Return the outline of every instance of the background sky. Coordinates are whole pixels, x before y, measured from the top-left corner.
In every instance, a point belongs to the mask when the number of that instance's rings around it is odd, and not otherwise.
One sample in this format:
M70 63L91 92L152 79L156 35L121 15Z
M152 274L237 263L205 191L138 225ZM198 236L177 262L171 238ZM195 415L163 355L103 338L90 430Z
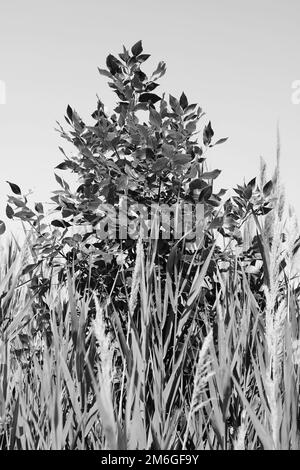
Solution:
M6 104L0 105L0 219L8 222L5 216L6 196L10 191L6 179L18 184L25 190L33 189L33 201L48 201L51 191L58 188L54 176L54 167L63 160L58 145L70 150L55 130L57 120L64 125L64 114L68 103L87 121L96 106L96 93L111 110L115 106L114 96L106 84L106 79L98 74L97 66L104 67L107 54L121 52L123 43L128 48L141 39L145 53L151 53L150 70L162 59L167 63L167 72L161 81L161 90L177 96L184 90L190 102L198 102L211 119L216 138L230 137L226 143L212 150L208 157L209 167L222 169L219 185L228 188L249 180L258 174L260 155L267 161L271 175L276 159L276 128L279 121L282 155L282 178L288 198L300 216L300 185L299 181L300 159L300 105L292 104L292 83L300 78L300 0L153 0L146 2L135 0L115 0L111 2L99 0L26 0L0 0L0 79L6 83Z

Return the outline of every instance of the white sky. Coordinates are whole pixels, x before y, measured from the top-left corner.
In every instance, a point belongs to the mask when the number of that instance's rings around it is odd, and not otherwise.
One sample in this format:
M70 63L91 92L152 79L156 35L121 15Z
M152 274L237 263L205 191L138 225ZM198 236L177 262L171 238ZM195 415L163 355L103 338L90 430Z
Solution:
M223 170L218 182L224 187L231 187L257 175L261 154L272 169L275 161L277 120L280 126L282 149L282 175L288 197L300 216L299 186L300 152L300 105L291 104L292 83L300 78L300 0L184 0L152 0L148 2L133 0L115 0L111 2L99 0L51 0L0 0L0 79L6 83L7 103L0 105L0 219L5 219L6 194L10 192L6 180L17 183L25 190L32 189L34 193L33 201L49 200L49 192L58 188L54 178L54 168L63 158L57 146L68 147L54 130L56 120L64 124L64 113L68 104L75 108L84 120L88 120L96 105L96 93L111 110L114 105L114 97L106 83L106 79L98 75L97 66L103 66L108 53L118 54L124 44L129 47L142 38L145 53L151 53L150 65L153 69L161 59L167 63L167 72L161 83L161 90L177 96L184 90L190 102L198 102L211 119L216 138L229 137L227 143L212 150L208 158L209 166Z

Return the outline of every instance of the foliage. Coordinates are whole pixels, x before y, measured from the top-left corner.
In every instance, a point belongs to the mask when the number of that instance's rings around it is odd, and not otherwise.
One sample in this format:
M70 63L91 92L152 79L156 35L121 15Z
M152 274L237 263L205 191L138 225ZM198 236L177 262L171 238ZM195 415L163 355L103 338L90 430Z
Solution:
M100 74L109 79L109 84L119 100L113 114L109 116L105 111L103 103L98 99L97 108L92 115L94 125L86 125L76 111L68 106L65 118L71 129L68 133L59 125L61 136L77 148L77 155L70 158L65 155L65 159L56 169L71 171L77 175L80 184L74 193L63 178L54 174L60 189L54 191L55 215L50 222L42 204L38 203L30 208L27 198L16 184L9 183L14 196L9 196L6 212L7 217L19 219L33 227L37 234L33 248L33 262L24 268L24 273L33 271L43 263L56 268L60 266L60 280L66 280L67 270L72 266L76 274L76 287L82 294L86 288L96 288L102 297L119 288L118 295L115 300L120 303L120 309L125 296L120 277L121 269L130 282L135 256L136 239L142 227L141 214L135 212L136 204L144 204L147 220L155 203L161 217L164 206L178 205L180 212L187 202L193 209L198 202L204 205L204 237L201 241L204 259L217 237L221 236L235 243L242 244L241 228L249 216L265 214L270 210L271 180L262 188L257 187L255 179L235 189L236 195L223 203L222 198L226 192L223 188L216 194L213 190L214 182L221 170L206 171L206 152L214 146L226 142L225 137L213 142L214 132L210 122L200 127L205 114L197 104L190 104L184 92L178 99L169 94L169 99L157 94L158 81L166 72L165 62L160 62L149 78L141 68L150 55L143 53L141 40L128 50L124 47L118 58L110 54L106 61L107 69L99 69ZM173 219L168 223L171 227L169 240L163 237L163 223L159 229L158 262L165 267L171 251L173 257L175 248L185 252L188 267L192 255L188 254L186 244L174 239ZM33 284L43 293L49 286L49 279L43 278L39 270L38 279L33 275ZM212 264L219 258L225 260L229 251L215 248ZM99 234L97 227L105 220L110 228L110 233ZM119 214L125 211L126 219L119 218L116 225L112 208ZM103 204L110 204L110 212L103 214ZM124 230L131 231L129 236L122 237ZM86 227L86 233L82 235L82 227ZM148 122L141 121L143 116L147 118Z
M35 296L23 282L22 265L31 248L29 239L23 248L10 244L2 256L0 284L1 311L0 340L0 402L1 406L0 449L199 449L237 449L299 449L299 319L299 281L294 284L287 267L293 253L281 242L264 254L271 281L268 306L259 305L248 282L250 278L238 256L231 260L231 269L216 273L219 283L218 295L212 307L201 302L209 259L196 273L186 301L186 313L175 325L175 333L164 336L164 325L168 320L167 302L161 299L170 299L175 313L185 280L181 270L173 273L177 280L175 285L169 282L163 284L153 253L145 251L140 241L134 268L134 287L127 299L129 312L125 337L118 313L112 303L100 304L96 290L84 299L76 291L71 275L67 284L51 284L44 307L49 318L49 331L37 326ZM97 310L95 323L88 323L91 295ZM133 314L137 291L141 298L139 316L135 318ZM280 274L279 267L282 257L288 264ZM174 353L168 361L164 359L171 345ZM108 318L113 326L114 335L106 329ZM197 316L201 316L204 324L200 330ZM181 332L185 327L187 333L183 340ZM278 322L274 332L275 323L269 323L268 318ZM192 349L189 342L193 335L194 340Z
M271 181L251 179L249 183L237 186L229 198L223 189L215 193L214 182L221 172L217 169L209 171L206 164L207 151L227 139L215 140L211 121L199 127L205 116L201 108L189 102L184 92L179 98L157 94L158 80L165 74L165 64L160 62L150 78L140 68L150 55L144 54L140 40L129 50L124 48L118 58L110 54L106 60L107 69L99 69L119 99L114 113L109 117L100 99L93 114L94 126L86 125L74 109L68 106L66 120L71 129L68 133L59 125L59 133L77 148L77 155L65 159L56 169L75 172L79 185L74 192L62 177L54 174L59 187L52 198L55 207L52 214L46 213L42 203L31 204L17 184L8 182L11 190L6 210L7 217L18 219L31 226L23 247L11 241L1 254L0 275L0 449L299 449L299 282L293 271L293 259L299 247L298 229L287 214L277 171ZM162 207L189 205L192 214L198 202L204 206L203 237L194 240L184 236L178 241L172 227L168 238L163 237ZM135 236L124 238L122 222L105 238L99 236L99 223L104 220L103 203L119 213L126 207ZM148 212L154 205L159 214L151 222L152 239L141 237L141 219L133 212L137 204L143 204ZM5 223L0 222L0 235L5 229Z

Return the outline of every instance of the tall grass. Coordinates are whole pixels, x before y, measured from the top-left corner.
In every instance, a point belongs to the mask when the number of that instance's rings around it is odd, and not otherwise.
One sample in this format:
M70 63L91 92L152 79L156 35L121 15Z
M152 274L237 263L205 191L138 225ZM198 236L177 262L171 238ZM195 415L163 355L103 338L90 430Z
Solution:
M197 250L191 265L198 267L188 283L180 264L170 263L164 277L159 265L155 262L157 249L155 240L147 249L139 240L131 288L127 295L128 313L126 318L117 310L110 297L101 303L96 292L89 292L82 298L76 290L71 269L66 283L57 283L53 274L50 288L39 303L27 284L31 274L21 274L25 258L31 257L30 236L21 248L12 239L1 253L0 282L0 449L223 449L299 449L299 381L300 377L299 302L299 284L293 261L298 232L283 204L277 204L271 221L264 225L254 217L246 229L257 233L262 255L258 271L265 281L258 293L251 285L251 273L234 249L227 269L218 268L214 278L218 287L213 305L203 301L202 292L206 285L207 273L214 246L204 262L196 266ZM91 310L97 312L91 321Z

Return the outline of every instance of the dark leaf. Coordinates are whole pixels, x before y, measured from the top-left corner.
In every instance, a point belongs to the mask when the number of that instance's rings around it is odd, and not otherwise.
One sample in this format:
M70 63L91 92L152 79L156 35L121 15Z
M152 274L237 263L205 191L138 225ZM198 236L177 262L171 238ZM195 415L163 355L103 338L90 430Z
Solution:
M69 161L65 161L56 166L57 169L64 170L70 168L70 165Z
M131 51L134 56L137 56L142 53L143 49L142 45L142 41L140 39L136 44L135 43L133 47L132 45Z
M149 101L153 104L154 104L160 100L162 99L158 96L158 95L150 93L144 93L140 95L139 100L141 102L149 102Z
M236 193L240 196L243 196L243 190L237 188L233 188Z
M73 119L73 111L71 107L70 106L69 104L67 107L67 115L72 122Z
M247 200L250 200L252 196L252 188L251 186L247 186L244 190L244 195Z
M273 187L273 183L271 179L270 181L265 184L263 188L263 193L265 197L267 197L271 194Z
M41 215L44 211L42 203L37 203L36 202L35 207L36 212L40 213Z
M209 145L214 134L214 132L211 126L211 122L209 122L207 126L205 126L203 133L203 142L205 146Z
M180 105L184 111L186 109L188 105L188 101L186 96L184 92L183 92L181 96L179 101Z
M149 92L153 91L155 89L159 86L159 84L154 82L149 82L146 87L146 91Z
M208 186L202 190L199 197L199 202L207 201L210 197L212 194L212 186Z
M70 226L70 224L64 221L57 220L53 220L51 223L54 227L65 228L66 226Z
M140 91L144 89L143 88L144 84L142 82L139 78L137 74L135 74L133 78L131 84L132 82L132 86L136 89Z
M254 179L251 179L247 185L248 187L249 185L252 189L252 191L255 187L256 182L256 178L252 178Z
M208 186L206 182L199 178L192 180L189 186L190 190L192 191L196 189L203 189L203 188Z
M14 215L14 212L11 206L9 205L7 205L6 208L6 216L10 219L12 219Z
M273 210L273 208L271 207L265 207L265 206L261 208L261 213L264 215L268 214L269 212Z
M67 218L73 215L74 215L74 211L73 210L64 208L62 211L62 214L63 218Z
M136 73L141 81L147 80L146 79L147 77L145 73L140 70L137 70Z
M108 68L112 75L116 75L114 74L119 73L122 71L122 65L120 61L115 57L111 54L109 54L106 60L106 64Z
M21 195L21 190L19 186L15 184L8 181L7 182L10 186L11 189L14 194Z

